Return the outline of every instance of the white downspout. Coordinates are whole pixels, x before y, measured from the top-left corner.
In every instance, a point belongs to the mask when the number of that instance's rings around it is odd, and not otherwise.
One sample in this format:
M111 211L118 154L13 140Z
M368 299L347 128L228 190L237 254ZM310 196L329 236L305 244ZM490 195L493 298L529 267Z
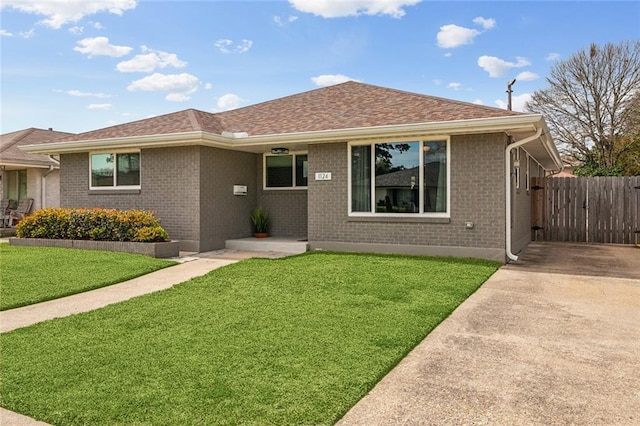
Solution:
M506 201L506 254L509 259L513 261L518 261L518 256L512 253L511 240L511 190L512 192L511 183L511 151L515 148L517 148L540 137L542 133L542 129L540 126L535 134L520 141L507 145L505 153L505 165Z
M50 164L48 171L42 174L41 181L41 208L45 208L46 194L46 177L51 174L54 170L54 166ZM59 165L59 161L55 159L52 155L49 155L49 158L54 162Z

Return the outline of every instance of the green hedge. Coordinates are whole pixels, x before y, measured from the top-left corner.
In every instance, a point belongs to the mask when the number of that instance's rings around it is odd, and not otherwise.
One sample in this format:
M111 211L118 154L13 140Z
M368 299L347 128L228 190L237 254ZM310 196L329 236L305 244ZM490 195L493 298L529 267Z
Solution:
M168 241L169 235L160 225L158 220L150 211L130 210L124 211L112 209L79 209L49 208L38 210L21 220L16 227L16 235L21 238L71 239L80 240L113 241L154 242Z

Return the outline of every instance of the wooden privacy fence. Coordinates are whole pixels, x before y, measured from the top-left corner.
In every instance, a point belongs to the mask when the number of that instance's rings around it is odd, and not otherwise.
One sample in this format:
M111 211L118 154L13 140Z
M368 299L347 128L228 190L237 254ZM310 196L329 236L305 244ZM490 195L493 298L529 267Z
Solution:
M579 242L587 242L629 244L640 243L640 176L633 177L585 177L563 178L534 178L532 184L532 240Z

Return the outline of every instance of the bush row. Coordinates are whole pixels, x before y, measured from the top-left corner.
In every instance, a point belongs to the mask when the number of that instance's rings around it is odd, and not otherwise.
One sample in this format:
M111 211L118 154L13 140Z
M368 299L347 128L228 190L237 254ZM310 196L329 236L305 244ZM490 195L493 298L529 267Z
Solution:
M160 225L158 219L154 217L152 212L137 210L93 209L46 208L38 210L21 220L16 227L17 237L27 238L67 239L84 240L111 241L159 242L168 241L168 234Z

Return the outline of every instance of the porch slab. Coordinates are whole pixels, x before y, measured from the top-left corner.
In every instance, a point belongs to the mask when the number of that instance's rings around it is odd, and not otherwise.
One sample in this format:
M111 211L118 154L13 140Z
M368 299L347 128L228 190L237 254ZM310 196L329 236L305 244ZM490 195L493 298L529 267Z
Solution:
M278 237L258 238L249 237L240 239L226 240L225 245L226 249L241 251L268 252L278 252L298 254L308 251L309 244L305 238L276 238Z

